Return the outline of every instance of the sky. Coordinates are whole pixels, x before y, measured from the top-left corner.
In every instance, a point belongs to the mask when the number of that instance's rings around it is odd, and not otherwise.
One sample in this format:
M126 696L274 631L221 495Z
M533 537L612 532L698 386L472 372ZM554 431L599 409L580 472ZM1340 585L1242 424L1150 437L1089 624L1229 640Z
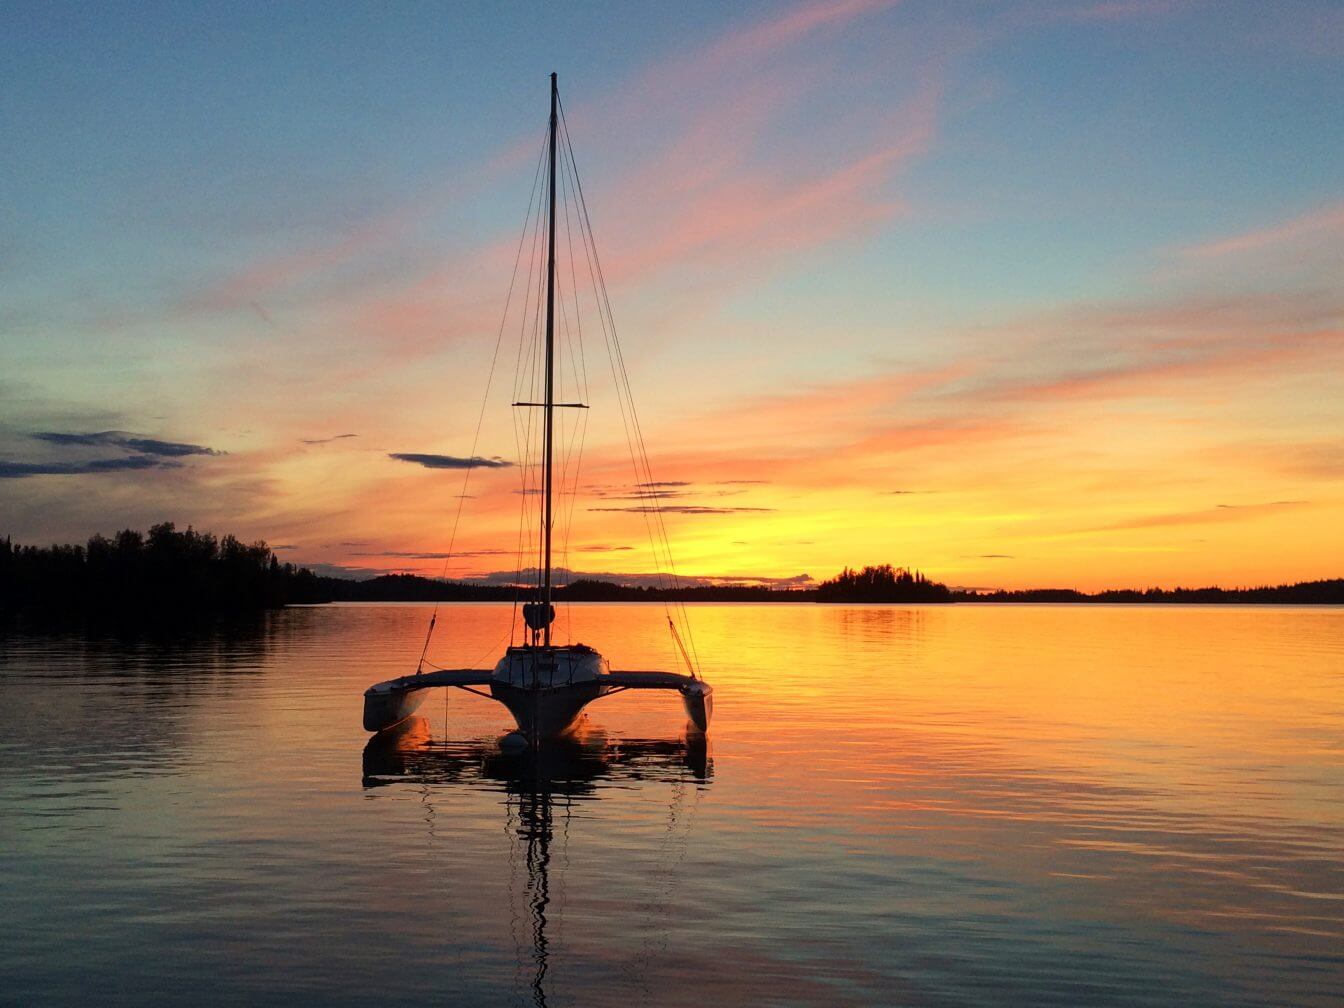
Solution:
M807 0L782 4L0 4L0 533L25 543L65 542L166 520L269 542L283 559L342 574L399 571L508 580L518 569L520 510L536 481L511 395L527 386L527 303L509 292L546 125L549 73L555 71L650 467L634 470L597 315L566 331L560 385L592 408L565 414L566 515L557 562L570 571L638 579L657 568L639 483L658 482L678 574L795 585L868 563L893 563L966 588L1254 585L1344 574L1344 20L1341 4L1077 0L1015 4Z

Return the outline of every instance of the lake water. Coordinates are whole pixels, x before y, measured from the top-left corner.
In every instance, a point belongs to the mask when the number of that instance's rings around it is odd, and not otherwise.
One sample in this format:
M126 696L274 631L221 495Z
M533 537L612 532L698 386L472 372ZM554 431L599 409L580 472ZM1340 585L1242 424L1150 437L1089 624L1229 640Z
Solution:
M1344 611L1308 608L716 605L690 607L696 645L717 696L709 741L689 737L676 695L626 693L593 704L582 739L534 761L501 759L495 742L510 723L502 706L458 691L431 699L403 733L371 743L359 724L364 687L414 668L430 610L416 605L293 608L246 623L173 636L7 632L0 640L0 996L3 1004L498 1005L1338 1005L1344 986ZM587 605L560 612L560 631L600 648L618 668L678 668L659 606ZM491 664L508 636L508 606L443 606L432 657L448 666Z

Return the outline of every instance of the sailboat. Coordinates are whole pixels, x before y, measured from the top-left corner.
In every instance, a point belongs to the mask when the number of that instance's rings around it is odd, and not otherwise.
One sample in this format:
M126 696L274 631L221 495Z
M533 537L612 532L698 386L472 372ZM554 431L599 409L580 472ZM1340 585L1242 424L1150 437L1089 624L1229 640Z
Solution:
M653 670L612 670L608 661L595 649L581 643L559 644L554 640L554 569L552 561L553 501L555 490L555 408L583 405L556 401L556 164L559 96L556 74L552 73L546 161L548 214L545 294L544 397L542 402L516 402L513 406L543 409L543 428L539 526L540 556L535 585L528 587L532 596L521 608L525 628L523 644L509 647L493 668L425 670L372 685L364 694L363 727L370 732L386 731L412 717L433 688L456 688L494 699L508 708L518 726L512 742L531 745L566 734L592 701L628 690L666 690L678 692L691 725L701 733L708 729L712 712L713 689L697 672L669 615L669 627L688 666L688 673ZM652 510L657 508L657 491L648 494Z

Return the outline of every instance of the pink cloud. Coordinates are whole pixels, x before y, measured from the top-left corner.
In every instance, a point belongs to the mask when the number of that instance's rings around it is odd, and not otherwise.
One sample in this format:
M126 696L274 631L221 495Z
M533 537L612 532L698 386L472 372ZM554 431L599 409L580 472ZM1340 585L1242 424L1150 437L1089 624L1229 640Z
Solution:
M179 307L187 312L230 310L259 303L397 243L431 211L442 211L446 206L478 192L502 174L530 161L536 154L535 138L529 134L506 146L500 152L469 172L460 172L443 185L359 223L337 239L263 257L184 297ZM790 48L824 27L844 25L868 13L892 6L895 0L831 0L798 6L781 15L729 31L701 49L667 60L616 95L616 105L632 111L637 94L646 98L655 89L666 94L670 79L721 85L720 75ZM723 121L711 118L693 125L683 137L687 151L704 147L695 140L722 131ZM740 126L752 118L746 102L728 94L726 105L741 114ZM779 101L787 95L776 91L771 97L760 91L755 100ZM638 110L641 116L648 115L646 102Z
M800 5L777 19L760 23L725 37L706 51L707 59L717 62L728 62L757 57L795 43L823 27L850 22L866 14L896 6L899 0L825 0L827 1Z
M413 217L408 208L402 208L363 223L338 240L278 254L247 265L201 290L190 293L181 306L188 311L214 311L229 310L251 304L255 309L257 301L301 283L311 277L343 264L393 240Z
M480 193L496 178L536 158L538 149L534 137L514 143L479 165L451 173L445 183L356 224L336 239L264 256L185 296L177 307L186 312L215 312L247 307L265 314L258 302L287 293L336 270L397 246L432 213L439 213Z
M753 278L763 268L791 255L865 233L899 214L901 202L883 191L901 165L927 149L932 135L932 98L922 98L911 111L912 121L904 133L888 139L888 143L828 170L789 177L758 169L719 179L669 201L662 213L640 204L647 215L639 231L630 225L615 260L619 265L608 279L627 282L646 278L670 268L689 267L709 273L731 264ZM655 180L648 191L667 191L672 180L665 187Z
M897 6L900 0L823 0L798 5L777 16L729 30L699 49L661 61L636 79L625 91L626 101L647 106L648 95L666 94L670 88L699 90L710 79L738 72L745 67L755 70L754 66L798 45L823 29L843 27L870 14Z
M1253 230L1183 249L1181 254L1191 259L1206 259L1245 254L1321 239L1336 242L1344 239L1344 201L1321 207L1272 226Z
M1239 382L1272 374L1290 364L1330 358L1344 348L1344 331L1328 330L1312 333L1298 333L1230 341L1228 345L1181 359L1154 357L1074 373L1059 375L1034 383L1006 383L988 393L999 398L1037 404L1068 399L1094 401L1171 395L1170 385L1177 382L1208 383L1219 378Z
M931 80L894 111L877 99L861 134L877 141L863 150L829 150L812 158L764 156L759 145L801 94L824 85L825 75L760 67L741 80L741 62L724 54L763 60L785 52L821 26L838 26L890 4L846 2L803 6L781 17L730 33L704 48L665 64L655 76L665 92L669 75L689 74L714 98L680 105L677 122L654 134L652 145L629 144L640 155L602 181L596 200L613 211L595 222L608 282L632 288L684 274L698 278L694 299L704 300L757 281L791 257L826 244L870 233L901 212L902 202L888 190L905 164L927 150L934 136L940 88ZM481 338L497 331L503 290L516 246L516 237L488 239L480 248L458 250L394 288L362 297L342 311L338 327L375 339L379 351L398 361L426 353L459 337ZM652 76L606 102L588 106L571 118L596 138L624 136L647 126L650 111L633 98L654 86ZM298 269L338 261L350 251L343 246L324 254L300 257ZM576 241L580 285L586 282L587 263ZM561 256L567 255L568 240L561 234Z

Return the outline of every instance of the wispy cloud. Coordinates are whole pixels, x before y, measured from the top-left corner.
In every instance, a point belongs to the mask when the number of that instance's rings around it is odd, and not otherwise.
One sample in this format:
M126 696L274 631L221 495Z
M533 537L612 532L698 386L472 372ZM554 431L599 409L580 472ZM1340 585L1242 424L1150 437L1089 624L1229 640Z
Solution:
M354 433L344 433L323 438L316 438L310 439L304 438L300 439L301 443L308 445L322 445L331 443L339 440L356 438L358 435Z
M874 127L873 133L887 141L881 146L813 166L803 160L754 166L742 165L743 155L712 150L711 144L730 145L741 143L740 123L693 124L686 135L669 143L670 157L661 155L615 187L614 205L628 209L615 222L613 267L608 279L627 284L693 268L696 276L713 276L730 264L743 281L753 282L797 254L870 233L900 213L904 205L887 189L903 166L929 149L934 133L939 91L931 86L887 116L893 120ZM686 148L699 149L696 159L699 170L689 176L677 166ZM633 199L637 192L666 191L673 197L653 206ZM708 175L705 164L722 164L722 170ZM638 207L638 221L630 215Z
M21 462L0 460L0 479L16 479L40 476L72 476L158 469L174 469L182 467L182 463L169 459L141 455L107 459L103 459L75 462L49 461L37 462Z
M897 6L900 0L822 0L797 5L777 16L729 32L684 64L684 71L691 82L708 70L731 68L745 61L757 61L803 41L821 29L847 24L867 14Z
M0 479L19 479L41 476L80 476L184 468L181 459L193 456L220 456L226 453L201 445L169 441L117 430L90 432L37 431L28 436L33 439L64 448L112 448L135 453L111 458L67 460L51 459L32 461L0 460Z
M625 494L619 493L599 492L594 495L605 500L643 500L647 501L677 499L696 496L693 492L676 490L650 490L642 492Z
M668 505L664 506L600 507L591 507L586 510L593 512L663 513L668 514L699 515L714 515L748 513L764 513L776 511L778 509L763 507L718 507L691 505Z
M1258 444L1237 444L1229 446L1229 450L1241 456L1251 456L1259 464L1295 478L1318 480L1344 480L1344 440L1319 440L1313 439L1296 442L1277 442L1266 445Z
M1203 510L1149 515L1102 526L1089 530L1099 532L1202 524L1247 519L1265 515L1269 513L1308 506L1310 502L1303 500L1288 500L1255 504L1239 505L1222 504Z
M594 196L603 220L601 244L607 282L627 289L695 277L701 301L759 282L796 255L872 232L903 211L903 201L889 190L907 164L928 150L934 137L941 87L931 59L921 60L915 91L861 91L862 104L830 94L837 82L851 79L832 72L842 47L827 52L831 33L854 29L866 17L896 4L871 0L806 3L729 30L700 47L672 53L608 95L577 97L568 117L583 149L584 134L634 136L626 147L635 157L614 167ZM507 276L517 238L500 234L485 237L477 248L456 248L438 260L411 263L397 283L386 278L348 304L348 330L376 335L383 355L414 359L459 338L473 337L498 327L498 277ZM848 116L868 120L843 143L799 145L789 113L796 100L827 100L846 102ZM339 242L328 259L321 252L299 256L302 274L345 263L359 243ZM684 79L691 89L687 100L669 107L665 96ZM650 106L667 110L656 133L648 130ZM826 65L810 69L800 66L799 52ZM766 136L788 149L761 150Z
M1337 243L1344 237L1344 201L1323 206L1275 224L1184 248L1182 254L1191 259L1210 259L1265 251L1296 243L1320 239L1335 243L1335 252L1339 251Z
M462 559L489 556L503 556L514 555L516 551L503 549L477 549L451 552L394 551L390 550L380 551L356 552L349 554L356 557L379 557L405 559L430 560Z
M208 456L218 456L226 453L201 445L161 440L123 431L103 431L84 433L60 432L34 432L32 437L49 443L66 446L90 446L123 448L143 454L170 457L181 457L197 455Z
M1150 296L1104 304L1078 304L954 334L960 352L949 363L880 373L779 394L734 397L730 405L709 409L689 421L686 429L720 432L711 444L701 439L659 452L659 469L702 479L770 477L776 486L762 504L775 505L779 492L864 487L901 497L934 492L919 485L877 490L898 464L907 478L949 481L940 490L958 489L960 476L945 463L955 458L964 473L989 467L995 479L1017 484L1041 461L1022 467L1021 458L1046 460L1081 450L1119 458L1119 447L1159 424L1184 424L1185 436L1147 445L1139 472L1152 474L1153 458L1202 430L1239 422L1229 415L1238 400L1290 386L1316 388L1344 362L1344 300L1325 292L1288 297L1266 291L1213 297L1203 294ZM1338 472L1338 450L1325 441L1268 461L1323 480ZM1252 445L1240 457L1264 468ZM1104 427L1110 417L1125 417L1123 430Z
M388 457L395 460L417 464L426 468L435 469L460 470L475 468L495 469L513 467L514 463L498 457L485 458L480 456L464 457L434 454L416 453L388 453Z

